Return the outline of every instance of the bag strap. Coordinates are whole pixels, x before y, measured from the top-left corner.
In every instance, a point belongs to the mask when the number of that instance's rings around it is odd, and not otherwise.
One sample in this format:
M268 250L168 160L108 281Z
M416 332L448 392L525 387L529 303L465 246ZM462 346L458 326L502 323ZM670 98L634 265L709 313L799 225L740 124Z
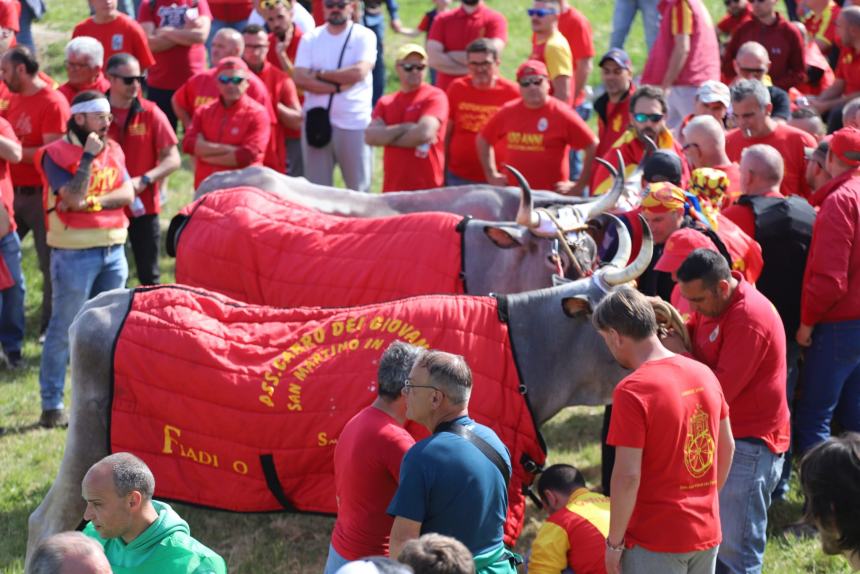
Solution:
M510 472L507 465L502 457L497 450L470 429L465 426L454 421L448 421L437 426L435 432L448 432L459 436L474 445L488 459L494 464L501 474L507 488L510 482Z
M344 54L352 33L355 23L351 23L348 32L346 39L342 47L337 64L338 70L341 66ZM330 94L328 105L326 109L330 111L333 101L334 93Z

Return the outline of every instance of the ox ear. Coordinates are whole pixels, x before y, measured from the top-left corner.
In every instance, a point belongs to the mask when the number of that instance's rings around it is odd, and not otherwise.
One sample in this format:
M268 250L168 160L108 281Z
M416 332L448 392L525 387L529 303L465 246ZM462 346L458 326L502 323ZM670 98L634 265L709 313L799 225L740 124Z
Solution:
M591 304L587 297L583 295L579 295L571 297L562 298L562 308L565 314L573 318L580 318L592 312Z
M488 225L484 227L484 232L491 241L497 246L503 249L508 249L522 246L524 242L524 237L527 231L523 227L512 225Z

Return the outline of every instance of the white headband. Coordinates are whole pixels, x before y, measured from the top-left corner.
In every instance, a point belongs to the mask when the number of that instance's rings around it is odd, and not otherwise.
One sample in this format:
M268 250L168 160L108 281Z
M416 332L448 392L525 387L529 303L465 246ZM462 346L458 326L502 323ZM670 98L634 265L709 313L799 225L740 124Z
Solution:
M111 110L109 102L106 98L101 97L81 102L72 105L70 110L72 114L85 113L110 113Z

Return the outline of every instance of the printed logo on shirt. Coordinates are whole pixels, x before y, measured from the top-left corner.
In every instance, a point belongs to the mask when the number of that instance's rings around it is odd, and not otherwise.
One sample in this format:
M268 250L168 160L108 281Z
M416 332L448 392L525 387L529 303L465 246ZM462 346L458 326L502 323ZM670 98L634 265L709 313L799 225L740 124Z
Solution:
M124 38L122 34L114 34L111 39L111 47L113 51L118 51L123 49Z
M545 150L544 145L544 134L534 133L510 132L507 135L507 149L512 150L531 152L541 152Z
M8 109L10 104L10 100L6 98L2 98L4 99L0 99L0 111L4 111Z
M142 122L137 122L129 126L129 135L136 136L142 136L146 135L147 131L146 124Z
M537 125L537 130L541 132L543 132L547 130L548 126L548 119L544 117L543 117L538 120Z
M718 324L715 328L710 334L709 336L709 340L711 343L715 342L719 334L720 329Z
M185 17L188 6L179 6L174 3L170 6L162 6L157 9L157 14L160 19L159 27L163 27L168 26L176 28L183 28L185 23Z
M14 129L15 134L20 137L28 135L32 133L32 121L28 113L24 113L18 117L15 124Z
M498 105L489 105L470 102L459 102L457 107L456 126L464 131L472 133L478 133L498 110L502 106Z
M686 469L693 478L702 478L713 465L715 456L715 442L709 427L709 415L704 411L700 403L688 420L688 426L684 449L684 461Z
M616 115L612 120L612 131L617 133L621 131L622 123L622 118L620 115Z
M233 127L231 130L231 134L233 135L237 135L239 132L239 128L237 127Z
M194 109L204 106L211 102L215 101L216 98L212 97L202 96L197 96L194 101Z
M115 189L117 181L119 177L119 171L113 167L105 167L98 169L94 169L91 175L87 194L103 194Z

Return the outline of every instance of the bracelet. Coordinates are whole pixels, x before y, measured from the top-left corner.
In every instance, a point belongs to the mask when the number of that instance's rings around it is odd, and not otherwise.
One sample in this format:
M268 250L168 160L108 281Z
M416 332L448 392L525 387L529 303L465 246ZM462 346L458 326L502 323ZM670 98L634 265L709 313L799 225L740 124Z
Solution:
M144 188L148 187L152 184L152 180L145 174L144 174L140 176L140 182L143 186Z
M341 88L340 84L335 84L335 93L339 93L341 92Z
M87 208L87 210L91 212L97 212L102 211L103 207L96 195L88 195L85 197L85 201Z
M82 160L87 160L92 161L95 157L95 155L85 150L82 154Z
M623 552L625 549L625 543L624 539L617 545L612 544L608 536L606 539L606 550L614 552Z

